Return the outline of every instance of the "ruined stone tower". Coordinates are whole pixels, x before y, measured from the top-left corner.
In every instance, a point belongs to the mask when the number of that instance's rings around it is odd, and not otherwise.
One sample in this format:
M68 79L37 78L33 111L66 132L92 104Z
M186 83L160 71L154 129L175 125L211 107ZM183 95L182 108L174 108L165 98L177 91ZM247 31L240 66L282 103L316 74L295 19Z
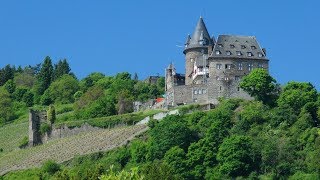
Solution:
M34 146L42 143L41 135L40 130L41 121L42 122L46 122L47 120L47 111L38 111L30 109L29 114L29 146Z

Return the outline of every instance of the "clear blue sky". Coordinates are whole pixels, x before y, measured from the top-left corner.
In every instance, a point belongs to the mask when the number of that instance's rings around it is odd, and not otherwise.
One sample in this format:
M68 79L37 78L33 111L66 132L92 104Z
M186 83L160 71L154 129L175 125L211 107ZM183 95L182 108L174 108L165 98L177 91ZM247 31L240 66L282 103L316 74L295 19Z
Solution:
M136 0L132 1L82 0L2 0L0 4L0 66L2 67L7 64L22 65L34 65L43 61L44 57L48 55L55 61L66 57L77 77L82 78L94 71L112 75L118 72L127 71L131 73L138 72L140 78L158 73L162 75L166 66L173 60L179 72L184 72L184 58L182 50L179 46L184 44L187 34L192 33L200 14L204 17L209 33L216 37L221 34L252 35L256 36L261 45L267 49L267 54L270 61L270 72L278 81L283 84L291 80L312 82L319 90L320 84L320 58L318 54L320 38L320 2L316 0L295 1L289 0L277 0L259 1L255 0L193 1L182 1L164 0L158 1Z

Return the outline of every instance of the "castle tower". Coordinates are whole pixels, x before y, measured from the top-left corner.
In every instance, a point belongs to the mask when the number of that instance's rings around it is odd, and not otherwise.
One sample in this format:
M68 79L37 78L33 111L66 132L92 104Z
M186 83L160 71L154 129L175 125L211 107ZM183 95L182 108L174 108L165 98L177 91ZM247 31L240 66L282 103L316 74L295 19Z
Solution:
M194 65L196 58L201 57L204 55L206 55L210 54L214 45L214 43L213 38L210 38L210 36L208 32L205 24L202 17L200 17L192 36L188 35L187 38L185 45L185 48L183 52L185 55L185 84L188 85L192 84L193 81L192 78L193 73Z
M167 91L171 89L172 87L173 89L174 83L174 75L176 74L174 66L171 62L170 65L166 68L165 81L166 81L165 84L166 84L165 87L165 91Z

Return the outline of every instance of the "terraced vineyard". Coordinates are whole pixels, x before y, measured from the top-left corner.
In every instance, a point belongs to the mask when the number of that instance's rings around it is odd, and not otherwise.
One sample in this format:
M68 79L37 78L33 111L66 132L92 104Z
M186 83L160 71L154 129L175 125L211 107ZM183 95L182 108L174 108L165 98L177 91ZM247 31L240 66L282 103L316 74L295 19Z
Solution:
M26 120L27 121L17 124L10 124L0 128L0 148L4 150L2 151L4 152L0 153L0 158L2 155L3 154L12 151L15 149L18 149L19 143L23 138L23 137L28 136L28 121Z
M27 149L17 150L7 153L0 157L0 175L4 174L10 171L25 169L33 167L38 167L44 162L50 159L60 163L67 161L73 158L77 155L81 155L88 154L101 151L106 151L122 145L133 138L137 135L147 130L147 125L136 125L134 126L130 126L118 128L110 129L103 129L92 132L83 133L73 136L66 138L54 140L46 144Z

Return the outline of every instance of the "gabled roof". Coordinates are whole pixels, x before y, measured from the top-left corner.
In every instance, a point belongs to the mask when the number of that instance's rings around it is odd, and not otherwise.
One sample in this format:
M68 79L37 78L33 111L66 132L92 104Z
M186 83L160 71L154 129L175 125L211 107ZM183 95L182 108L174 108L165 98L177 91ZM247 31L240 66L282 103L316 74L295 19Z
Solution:
M220 35L213 49L213 51L210 57L223 58L237 58L256 59L267 59L265 53L259 44L254 36L244 36L224 35Z
M213 40L211 39L205 24L202 17L201 16L197 24L192 36L191 35L191 39L189 35L187 38L187 40L186 44L185 49L201 47L205 47L209 45L213 45Z

